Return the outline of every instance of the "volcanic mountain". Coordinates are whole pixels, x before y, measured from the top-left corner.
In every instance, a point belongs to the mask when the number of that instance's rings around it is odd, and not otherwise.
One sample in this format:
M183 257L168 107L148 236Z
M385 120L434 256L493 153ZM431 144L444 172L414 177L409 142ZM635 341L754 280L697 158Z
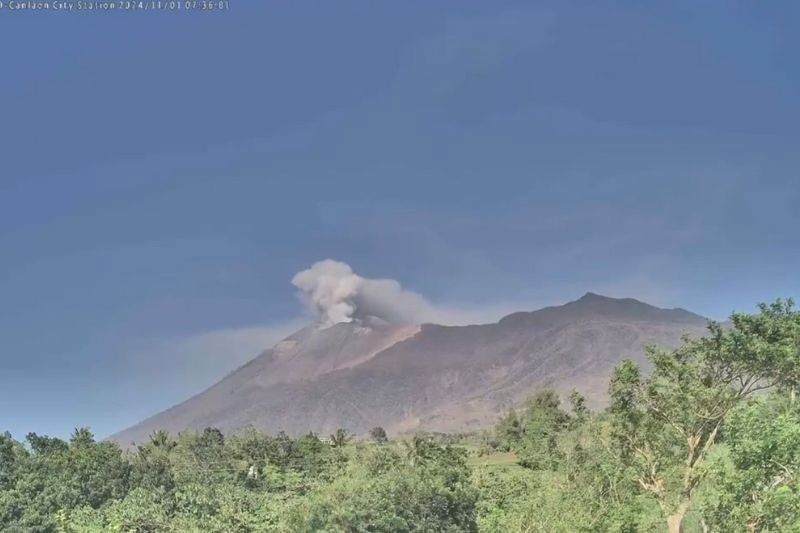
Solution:
M214 426L228 433L250 425L270 432L285 431L291 435L313 431L325 434L341 427L360 434L379 424L394 434L418 430L439 431L468 431L492 425L505 410L522 402L527 396L546 385L564 394L575 388L586 396L592 406L598 407L607 402L607 383L614 366L626 357L645 364L644 347L652 343L667 348L677 347L683 334L702 335L708 320L683 309L661 309L633 299L616 299L589 293L564 305L508 315L496 323L455 327L430 324L397 326L372 318L325 327L309 326L281 341L203 392L112 437L123 445L144 441L156 428L176 431Z

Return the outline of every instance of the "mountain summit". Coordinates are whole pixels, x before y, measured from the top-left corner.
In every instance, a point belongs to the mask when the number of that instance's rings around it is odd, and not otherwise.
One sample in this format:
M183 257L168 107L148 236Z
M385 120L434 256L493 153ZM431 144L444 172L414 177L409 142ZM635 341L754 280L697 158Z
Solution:
M702 334L708 320L683 309L662 309L634 299L611 298L591 293L564 305L508 315L496 323L470 326L410 325L396 326L371 317L325 327L309 326L286 338L203 392L112 437L123 445L144 440L156 428L174 432L211 426L232 432L249 425L271 432L303 433L310 431L328 433L341 426L359 434L378 424L395 433L415 430L458 431L478 429L494 423L501 412L520 403L538 388L549 386L566 395L573 388L583 393L592 405L601 406L606 400L608 378L615 364L628 357L643 363L645 345L677 346L683 334Z

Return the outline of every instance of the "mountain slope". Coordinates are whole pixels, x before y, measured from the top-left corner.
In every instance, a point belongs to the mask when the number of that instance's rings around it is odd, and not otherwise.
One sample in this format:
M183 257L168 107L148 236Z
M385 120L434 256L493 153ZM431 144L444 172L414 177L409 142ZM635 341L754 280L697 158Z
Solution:
M493 423L502 411L523 401L534 390L547 385L565 393L574 387L586 395L591 405L600 406L606 401L607 382L614 365L627 356L644 363L644 345L678 346L682 334L702 335L708 320L682 309L660 309L632 299L616 299L588 293L583 298L561 306L511 314L493 324L453 327L428 324L420 326L395 326L375 321L344 323L324 329L308 327L287 338L202 393L112 437L124 445L143 440L155 429L178 430L214 426L229 432L250 425L272 432L283 430L294 434L312 431L327 433L341 426L360 433L378 424L393 432L415 430L456 431L476 429Z

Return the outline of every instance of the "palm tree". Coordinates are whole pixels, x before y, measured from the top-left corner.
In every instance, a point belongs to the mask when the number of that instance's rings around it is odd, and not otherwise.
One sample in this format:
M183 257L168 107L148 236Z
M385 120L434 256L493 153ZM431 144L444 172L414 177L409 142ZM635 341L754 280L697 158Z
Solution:
M406 458L411 466L416 466L419 461L425 459L430 446L430 438L424 435L417 434L411 438L413 439L401 441L405 451Z
M138 445L137 447L140 455L147 456L155 452L156 454L166 456L177 446L177 442L173 440L166 430L156 430L150 436L150 440L144 445Z
M84 426L80 428L76 428L72 435L70 439L70 444L73 446L85 446L90 445L95 443L94 436L90 430Z
M338 428L335 433L331 434L329 438L331 446L335 448L339 448L343 447L350 441L352 437L347 430L342 428Z
M153 488L163 488L167 490L174 488L175 481L171 468L173 458L173 451L178 444L165 430L159 430L152 433L148 442L143 445L138 445L137 470L143 484Z

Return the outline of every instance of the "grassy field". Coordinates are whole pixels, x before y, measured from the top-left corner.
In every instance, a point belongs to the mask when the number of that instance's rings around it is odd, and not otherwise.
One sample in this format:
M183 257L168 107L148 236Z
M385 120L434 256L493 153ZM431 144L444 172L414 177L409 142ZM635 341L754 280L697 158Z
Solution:
M478 454L478 447L465 446L469 453L468 464L472 467L482 466L487 467L501 467L505 468L512 467L519 467L516 455L512 452L498 452L482 455Z
M487 455L470 457L469 464L472 466L517 466L517 456L512 452L497 452Z

